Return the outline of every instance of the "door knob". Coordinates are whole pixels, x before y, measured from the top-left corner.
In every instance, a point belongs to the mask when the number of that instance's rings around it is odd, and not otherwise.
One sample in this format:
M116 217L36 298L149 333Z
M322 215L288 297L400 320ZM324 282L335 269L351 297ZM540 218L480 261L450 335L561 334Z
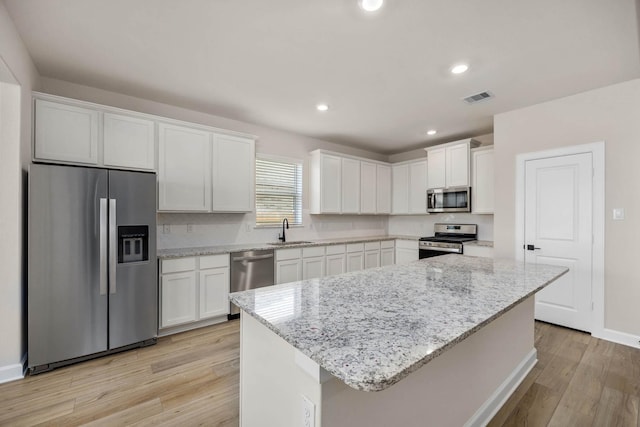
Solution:
M535 250L539 250L542 248L536 247L535 246L531 244L527 244L526 247L527 250L531 251Z

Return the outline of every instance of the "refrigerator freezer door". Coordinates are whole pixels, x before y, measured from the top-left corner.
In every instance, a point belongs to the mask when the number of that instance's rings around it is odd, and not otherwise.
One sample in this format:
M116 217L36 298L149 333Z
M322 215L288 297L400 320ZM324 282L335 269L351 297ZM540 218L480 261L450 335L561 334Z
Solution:
M29 368L83 356L107 350L107 315L108 297L100 293L101 249L101 236L106 234L101 228L101 200L107 197L107 172L103 170L33 164L30 169L29 184L28 279L28 364Z
M112 255L109 260L116 273L115 280L110 276L109 309L109 348L113 349L157 337L157 309L158 303L157 288L156 229L156 174L111 170L109 174L109 193L110 203L115 205L117 230L110 234L116 238L110 240Z

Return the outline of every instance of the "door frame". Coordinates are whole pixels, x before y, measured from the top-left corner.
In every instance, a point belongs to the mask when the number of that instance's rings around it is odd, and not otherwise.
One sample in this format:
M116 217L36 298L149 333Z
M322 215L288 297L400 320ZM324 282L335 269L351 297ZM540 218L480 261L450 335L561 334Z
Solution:
M570 146L547 150L520 154L516 156L515 233L515 259L524 262L525 256L523 247L525 243L524 239L525 223L525 166L527 161L556 157L588 153L592 154L593 179L592 194L592 231L593 235L592 254L592 297L593 309L591 315L591 335L596 336L602 336L605 328L605 308L604 267L605 257L604 253L605 231L605 141Z

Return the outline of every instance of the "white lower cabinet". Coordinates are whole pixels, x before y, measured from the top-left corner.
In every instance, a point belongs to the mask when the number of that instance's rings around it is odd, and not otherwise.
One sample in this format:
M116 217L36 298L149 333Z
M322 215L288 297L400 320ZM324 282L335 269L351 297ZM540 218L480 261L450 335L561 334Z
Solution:
M396 240L395 249L395 258L396 264L406 264L415 261L419 260L419 252L418 241L408 240Z
M199 318L201 319L214 317L228 314L230 308L228 299L229 287L229 268L218 268L214 269L200 270L199 285L200 296L199 307Z
M345 253L346 249L345 245L332 245L326 247L325 265L326 269L326 276L338 275L346 272L346 260Z
M161 278L161 319L160 326L161 328L173 326L195 321L197 319L196 306L196 276L194 271L188 272L163 274Z
M346 255L346 262L347 272L359 271L364 269L364 243L354 243L352 244L347 244L346 247L347 254Z
M391 240L387 241L381 241L380 244L381 249L380 250L380 266L384 266L393 265L395 262L395 241Z
M194 323L194 327L200 326L196 322L226 315L229 311L228 295L229 291L229 254L196 257L190 257L161 260L160 265L160 329L183 325L185 329L189 329L189 323Z
M287 283L302 280L302 271L301 250L297 248L292 249L281 249L276 251L276 284Z
M304 280L324 277L325 273L325 246L318 246L316 247L303 248L302 253L302 276Z
M366 269L380 267L380 242L378 241L376 242L366 242L364 246L364 268Z

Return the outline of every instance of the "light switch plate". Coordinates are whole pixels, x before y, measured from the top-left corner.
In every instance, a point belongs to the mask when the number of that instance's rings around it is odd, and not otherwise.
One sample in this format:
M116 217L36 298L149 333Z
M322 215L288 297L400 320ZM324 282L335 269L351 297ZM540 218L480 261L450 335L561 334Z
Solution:
M163 227L163 234L170 234L171 232L170 225L168 224L164 224Z
M613 211L613 220L624 220L625 218L625 213L624 208L614 208Z
M193 231L193 224L187 224L187 233L192 233Z

